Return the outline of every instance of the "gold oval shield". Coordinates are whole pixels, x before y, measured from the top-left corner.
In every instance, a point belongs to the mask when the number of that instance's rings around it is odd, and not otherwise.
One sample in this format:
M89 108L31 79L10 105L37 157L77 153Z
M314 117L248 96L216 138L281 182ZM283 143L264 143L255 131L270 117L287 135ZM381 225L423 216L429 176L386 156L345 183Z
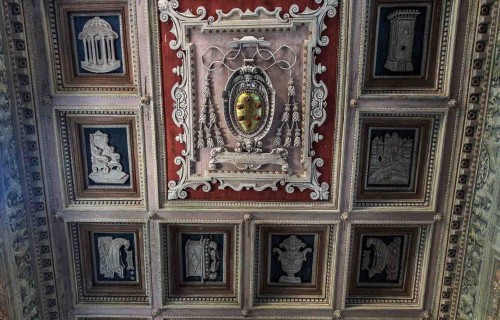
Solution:
M234 108L237 122L241 130L242 130L246 133L251 133L257 129L260 125L262 121L262 108L263 106L261 97L257 94L252 92L241 92L236 100Z

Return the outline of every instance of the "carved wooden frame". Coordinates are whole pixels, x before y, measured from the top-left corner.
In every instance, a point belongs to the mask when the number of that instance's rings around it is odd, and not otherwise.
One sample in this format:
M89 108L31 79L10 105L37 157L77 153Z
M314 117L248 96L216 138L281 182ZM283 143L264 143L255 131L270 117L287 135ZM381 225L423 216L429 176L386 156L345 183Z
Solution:
M127 302L137 304L149 304L149 299L147 285L147 280L145 275L146 263L144 237L145 230L144 224L120 223L87 223L83 222L75 223L68 223L71 239L74 274L74 278L76 291L75 295L76 303L118 303ZM133 284L126 283L122 284L117 282L102 284L97 283L93 276L96 268L93 256L92 241L91 237L94 232L125 233L129 232L134 233L136 241L136 267L140 270L136 273L138 278L137 283Z
M440 154L435 147L442 138L446 121L446 115L440 112L432 111L428 113L411 111L406 113L386 111L381 112L373 111L358 111L357 144L357 159L355 180L354 207L387 206L431 206L433 195L431 191L436 174L439 170ZM367 160L369 147L368 142L369 128L397 129L416 128L419 133L419 140L416 144L417 151L416 158L412 160L415 168L413 186L408 190L400 191L382 190L365 190L367 175Z
M291 308L304 308L303 304L299 305L295 302L302 302L315 308L331 308L333 302L332 291L334 284L333 278L335 262L334 256L336 249L335 243L337 235L337 226L335 222L327 222L319 224L303 223L295 221L284 221L280 224L267 221L255 221L252 228L252 256L254 260L251 272L251 306L256 309L279 303ZM270 234L307 234L317 235L317 249L314 253L312 276L312 285L282 286L271 286L267 283L270 263L269 240Z
M399 304L410 306L420 307L425 289L425 277L423 276L428 267L428 258L430 243L430 238L434 232L431 224L394 224L392 222L385 224L376 224L356 223L350 226L349 235L349 244L348 258L346 262L346 283L345 296L343 297L346 308L352 308L357 306L374 305L381 307L395 307ZM403 282L401 288L378 289L373 287L369 288L357 288L355 285L361 258L361 250L360 237L366 233L376 235L387 236L397 234L409 234L411 238L407 248L406 265Z
M56 116L59 120L59 128L61 143L63 163L65 171L65 180L68 206L91 205L98 205L104 203L111 203L119 205L133 205L140 206L144 203L143 174L142 128L139 116L140 112L130 110L104 111L93 110L90 106L88 111L78 110L56 109ZM112 125L126 127L128 132L127 143L129 152L130 188L116 187L105 185L101 187L89 188L86 181L85 172L85 150L81 150L83 145L82 126L108 126Z
M240 272L241 265L240 260L240 223L212 223L214 224L174 223L160 223L161 241L161 266L164 286L163 291L163 305L194 303L202 304L210 302L214 303L230 304L236 306L240 299L240 286L239 282L241 277ZM206 284L191 284L183 283L182 278L181 262L182 254L178 251L182 249L179 241L179 237L182 233L203 234L217 233L224 234L223 256L221 262L224 267L223 271L224 273L223 280L220 285Z
M444 75L441 69L446 67L448 63L447 58L449 47L447 41L450 31L450 20L449 16L451 3L447 0L404 0L400 1L390 0L363 0L363 21L366 21L362 28L362 33L361 50L364 54L362 60L359 77L360 93L365 94L405 94L418 93L440 95L444 94L447 90ZM378 10L380 5L419 6L428 4L432 6L432 14L430 18L430 29L427 34L428 38L423 40L429 42L424 48L427 53L423 52L427 57L426 69L422 77L412 76L399 76L374 78L373 72L376 55L375 51L378 31L377 20L378 22Z
M130 93L135 94L138 90L137 79L138 75L137 64L138 64L136 42L136 24L135 1L125 0L107 0L96 3L83 3L72 0L50 0L49 5L49 14L51 19L52 45L53 55L58 58L54 63L54 77L56 92L61 93L69 93L77 91L98 91L102 93L111 93L118 92L122 94ZM68 15L72 13L119 13L121 21L121 34L123 75L113 74L92 74L78 75L75 69L75 57L73 45L71 22Z

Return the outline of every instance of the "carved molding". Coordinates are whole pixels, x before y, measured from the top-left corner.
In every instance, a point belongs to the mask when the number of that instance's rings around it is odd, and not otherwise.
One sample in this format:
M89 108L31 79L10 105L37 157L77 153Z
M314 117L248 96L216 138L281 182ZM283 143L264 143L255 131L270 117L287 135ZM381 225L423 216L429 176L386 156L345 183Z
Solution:
M497 31L498 5L496 2L494 11L490 8L487 15L494 13L494 20L490 22L491 38L490 49L495 45L495 50L491 52L490 71L489 94L480 107L485 109L482 140L476 139L478 156L474 159L477 167L475 174L467 169L468 177L467 181L471 180L471 189L476 190L468 205L462 202L454 207L459 207L461 212L470 209L470 215L467 220L462 223L464 229L469 224L467 236L464 240L465 251L463 255L463 269L461 286L457 288L459 294L454 304L457 309L456 314L458 318L468 320L486 318L485 284L491 279L486 280L492 253L492 246L495 241L494 234L498 218L495 213L500 206L498 184L500 172L500 102L500 62L499 58L500 48L500 35ZM469 138L464 142L464 146L474 142ZM456 249L449 243L448 252ZM473 109L475 104L470 104L468 108ZM453 220L459 221L456 213Z
M62 1L58 0L50 0L45 4L48 15L46 25L49 35L49 42L50 53L54 58L53 64L50 76L57 96L69 95L74 96L91 93L109 97L118 97L122 95L140 93L142 88L138 42L139 36L138 24L137 0L106 0L102 4L92 3L83 4L77 0ZM116 37L116 41L114 40L107 42L96 41L93 46L92 34L88 35L84 30L78 34L73 34L69 31L73 22L69 20L68 12L87 15L89 11L93 14L92 19L88 21L89 25L93 24L91 31L98 27L101 33L105 32L110 38ZM97 15L117 14L117 10L105 11L102 6L115 9L124 9L119 13L120 21L119 30L112 30L108 23ZM87 58L81 60L75 52L78 42L86 43ZM95 79L99 83L106 79L107 73L120 69L120 67L124 70L120 73L112 74L108 79L112 85L100 86L95 84ZM74 64L76 68L79 66L89 73L83 74L79 70L75 78L69 66ZM109 56L109 63L98 63L97 59L93 62L92 58L101 58L100 52ZM115 47L115 42L119 44L122 59L120 61L114 54L118 52ZM100 47L94 57L91 49ZM93 80L87 81L84 77L93 76Z
M2 162L6 167L0 170L1 180L7 184L1 189L6 190L6 214L10 232L10 239L16 267L16 279L12 279L12 283L18 287L22 307L19 311L24 319L60 319L58 295L54 266L54 254L50 239L49 216L46 200L46 186L44 182L45 174L43 173L39 140L38 121L40 116L34 106L36 97L33 91L36 85L30 58L33 53L34 40L32 36L32 26L29 22L33 21L33 8L27 3L3 1L0 10L4 27L0 33L0 107L0 149ZM28 190L27 194L22 190Z

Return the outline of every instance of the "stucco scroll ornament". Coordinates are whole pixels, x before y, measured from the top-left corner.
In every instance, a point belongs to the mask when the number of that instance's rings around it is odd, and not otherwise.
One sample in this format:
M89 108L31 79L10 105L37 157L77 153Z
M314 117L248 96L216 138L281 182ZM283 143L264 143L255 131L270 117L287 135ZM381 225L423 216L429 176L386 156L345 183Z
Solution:
M305 243L299 239L294 235L292 235L283 241L278 247L283 248L287 251L283 251L280 249L274 247L272 251L278 254L278 259L281 263L281 268L288 275L280 277L279 282L283 283L296 284L301 284L301 278L294 275L302 269L303 262L307 260L307 254L312 252L312 248L307 248ZM299 251L303 248L305 248L303 251Z
M129 175L123 171L122 165L120 163L120 155L114 151L114 147L109 145L109 138L107 134L105 134L98 130L94 133L90 135L90 145L91 155L92 171L89 175L90 179L97 183L122 184L128 179Z
M180 48L185 39L185 31L183 28L183 23L190 22L196 22L201 21L205 18L206 14L206 10L203 6L198 7L196 11L197 15L194 15L191 10L187 10L182 13L178 12L177 9L179 6L179 0L158 0L158 6L160 13L160 19L162 22L166 22L170 19L173 23L173 27L171 31L176 37L176 39L170 41L169 45L171 49L175 50Z
M171 92L174 102L172 117L175 124L182 130L175 140L186 145L181 154L174 159L174 163L182 167L178 170L179 180L168 182L168 200L183 199L187 197L186 189L203 186L203 191L207 192L211 190L211 183L216 181L220 183L219 188L228 186L236 190L246 189L263 190L267 188L277 190L277 183L284 184L287 192L292 193L296 188L302 191L309 189L313 200L327 200L329 196L329 185L318 181L321 174L318 170L324 163L323 159L314 157L313 143L321 141L324 137L315 131L326 121L326 102L328 91L324 82L316 80L316 75L326 72L325 67L315 63L315 57L322 52L319 47L328 45L329 38L321 33L327 28L324 22L325 17L335 17L338 0L315 0L320 5L315 9L306 8L302 13L296 5L291 6L289 12L280 16L281 8L276 8L272 11L259 7L255 11L235 9L226 14L217 10L218 20L212 17L206 18L206 9L198 6L195 14L190 11L178 12L179 0L158 0L161 21L172 23L171 33L176 37L169 43L171 49L177 51L177 56L183 63L174 69L174 73L180 76L181 80L174 85ZM187 35L187 31L193 27L199 29L202 33L215 30L257 25L255 20L266 20L266 27L289 28L306 23L310 26L306 49L309 54L304 71L306 77L310 82L306 84L304 112L297 111L295 96L295 82L289 73L288 100L289 110L283 116L282 140L276 139L274 146L284 149L291 147L301 148L301 157L305 170L303 175L260 175L254 179L246 174L245 185L236 183L235 178L227 175L219 176L209 176L194 172L193 162L197 162L195 150L207 146L214 149L226 147L226 142L220 131L215 114L211 109L212 100L206 100L206 108L201 110L203 126L198 119L194 119L194 94L192 82L192 71L190 65L195 46ZM258 153L263 151L258 137L244 137L252 130L265 132L270 129L260 123L267 123L262 116L254 112L253 116L261 117L250 122L246 118L233 126L242 130L237 134L243 137L235 148L234 152ZM268 103L270 109L273 105L270 97L256 87L254 92L238 92L243 95L235 98L247 99L252 106ZM249 63L239 69L242 77L254 75L255 70L262 69L260 64ZM264 44L262 40L246 36L234 41L238 48L242 40L247 41L244 45L248 45L253 40ZM275 163L282 161L284 152L276 152ZM205 98L211 99L210 90L204 90ZM206 88L211 84L207 72ZM249 162L245 171L256 165ZM227 91L227 99L231 100L231 91ZM305 129L300 129L298 125L304 125ZM283 65L281 60L274 64ZM212 165L218 162L212 159ZM272 111L267 115L272 118ZM266 56L261 54L257 59Z
M322 5L316 9L311 9L307 7L303 12L300 12L299 6L295 4L290 7L289 14L285 14L284 17L285 19L292 18L315 18L318 22L316 26L315 34L313 35L316 39L318 46L326 46L329 42L329 37L321 34L327 27L324 22L325 16L331 18L335 17L337 12L336 9L339 3L338 0L315 0L316 4L317 3Z
M309 156L314 156L313 143L321 141L324 137L315 130L325 123L326 117L326 99L328 95L328 90L324 82L316 79L317 75L326 72L325 67L315 63L316 56L321 53L321 46L326 46L329 42L329 37L321 33L327 28L324 22L325 16L332 18L336 15L336 7L338 7L338 0L315 0L316 3L322 3L321 7L314 10L307 8L302 12L299 12L299 7L295 5L290 6L290 18L312 18L317 20L316 29L312 37L316 39L316 44L313 48L314 60L314 68L312 68L312 80L311 103L310 117L311 121L309 127L308 144ZM324 160L320 158L315 158L311 164L311 182L291 182L286 185L285 190L290 193L294 192L294 187L302 191L306 189L312 189L313 191L310 196L314 200L326 200L329 196L329 187L328 183L324 182L320 184L318 179L321 174L316 168L323 166Z
M191 151L193 143L189 138L191 134L191 127L188 123L188 115L189 115L187 99L188 95L185 89L187 83L188 67L186 60L186 53L182 50L177 52L177 57L182 60L182 64L173 71L183 79L174 85L171 92L172 97L175 101L172 116L175 124L183 129L183 133L179 134L175 139L181 143L186 143L189 147L181 153L183 154L175 158L174 163L182 167L177 171L181 181L169 181L168 186L168 200L187 198L186 188L190 187L195 189L202 185L203 191L207 192L211 190L211 184L207 181L188 181L189 173L190 172L189 163L193 156ZM181 13L177 11L180 3L176 0L158 0L158 6L160 13L160 21L165 22L172 21L173 25L171 32L176 37L168 43L172 50L178 50L181 46L185 37L184 29L182 25L189 22L202 22L206 15L206 11L204 7L198 7L196 11L197 17L189 10Z

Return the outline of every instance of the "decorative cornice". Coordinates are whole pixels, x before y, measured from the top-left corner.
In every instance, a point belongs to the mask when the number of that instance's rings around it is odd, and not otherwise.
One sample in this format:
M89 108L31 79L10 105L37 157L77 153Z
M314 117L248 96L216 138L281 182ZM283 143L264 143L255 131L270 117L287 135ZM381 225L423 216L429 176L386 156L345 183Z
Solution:
M17 123L17 132L11 127L9 136L8 147L1 158L9 163L11 170L1 171L6 173L10 171L11 177L5 181L9 181L8 194L13 199L7 213L11 224L11 236L16 263L19 269L17 283L20 289L23 306L22 312L25 319L60 319L56 281L55 282L53 249L51 245L49 224L51 219L48 210L41 159L37 118L40 116L34 106L36 97L33 90L35 79L31 74L37 67L31 65L29 52L36 52L32 31L33 25L25 23L25 19L33 22L33 9L31 2L19 2L3 1L1 7L5 29L6 41L8 52L5 52L12 77L10 85L13 90L10 95L3 93L4 108L0 111ZM16 144L13 136L20 136L20 145ZM18 147L22 152L16 153ZM31 246L29 238L34 242ZM23 190L28 192L23 196ZM23 198L26 202L23 206Z
M464 294L470 280L465 273L464 265L467 243L466 234L477 234L467 230L469 221L471 221L470 227L474 228L474 217L478 204L471 201L475 187L476 175L476 169L478 165L481 134L486 131L483 124L488 106L486 95L492 62L494 55L493 49L497 41L498 1L482 0L474 4L475 22L471 31L476 33L469 43L473 48L471 53L470 84L467 93L467 103L464 111L462 144L459 156L457 178L453 193L454 199L450 208L449 231L445 253L444 265L441 272L442 278L440 293L439 308L437 315L439 320L452 320L459 316L464 315L464 311L474 306L475 302ZM478 318L473 313L464 318L475 319ZM479 274L479 270L474 270L474 274ZM462 287L462 297L460 297L460 287Z
M448 244L447 253L456 252L456 279L453 285L454 290L449 310L449 319L456 317L462 319L486 319L486 306L484 281L490 260L490 247L495 226L494 208L500 203L498 199L499 162L500 156L499 150L500 142L497 137L500 130L500 62L498 58L500 51L500 34L498 30L499 9L497 1L481 1L479 8L474 53L475 62L486 52L487 60L475 66L472 76L466 122L467 124L461 158L461 170L456 189L457 198L463 194L464 200L457 199L453 212L451 230L461 230L459 246ZM440 309L446 308L446 302L444 298ZM446 276L452 277L453 273Z

